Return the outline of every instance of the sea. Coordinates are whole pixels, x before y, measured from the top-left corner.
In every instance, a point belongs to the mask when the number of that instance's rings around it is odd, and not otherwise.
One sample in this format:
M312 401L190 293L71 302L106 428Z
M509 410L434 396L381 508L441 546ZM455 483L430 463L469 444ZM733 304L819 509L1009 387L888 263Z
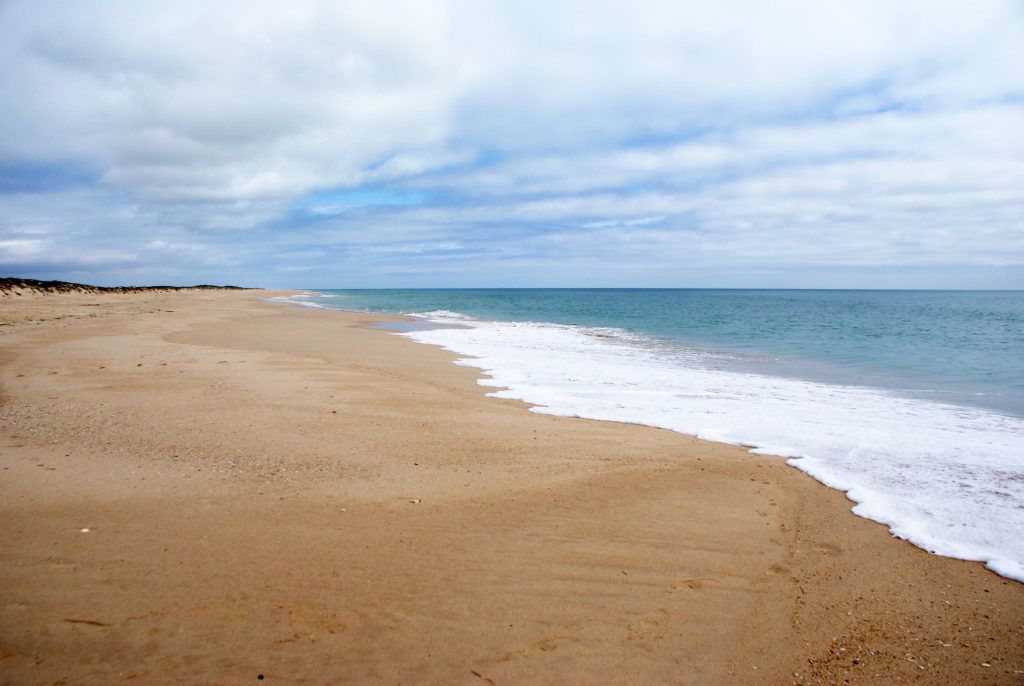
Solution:
M1024 291L731 290L647 289L399 289L391 290L317 290L291 299L307 307L408 315L410 323L386 326L409 338L456 352L460 363L478 368L492 395L526 401L534 412L650 425L788 458L790 465L847 494L856 514L888 525L893 534L935 554L982 562L999 575L1024 582Z

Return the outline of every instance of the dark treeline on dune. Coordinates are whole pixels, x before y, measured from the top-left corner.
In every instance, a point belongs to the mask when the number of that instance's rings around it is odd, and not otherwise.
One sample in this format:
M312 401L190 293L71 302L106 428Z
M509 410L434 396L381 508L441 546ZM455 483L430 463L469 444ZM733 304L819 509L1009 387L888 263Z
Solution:
M31 291L45 293L126 293L168 291L206 290L246 290L242 287L234 286L226 286L200 285L183 287L162 285L156 286L129 286L105 287L61 281L44 281L32 279L14 278L6 277L0 279L0 292L12 292L18 294L22 291Z

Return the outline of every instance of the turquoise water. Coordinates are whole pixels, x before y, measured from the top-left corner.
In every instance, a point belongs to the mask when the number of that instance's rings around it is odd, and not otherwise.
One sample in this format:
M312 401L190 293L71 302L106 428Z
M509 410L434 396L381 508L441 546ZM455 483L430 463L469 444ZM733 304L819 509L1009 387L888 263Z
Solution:
M393 313L450 311L483 320L569 324L591 327L613 327L671 344L730 354L728 364L754 372L843 384L869 385L946 402L982 407L1024 417L1024 292L911 291L540 289L344 290L316 291L331 296L323 304L346 309Z

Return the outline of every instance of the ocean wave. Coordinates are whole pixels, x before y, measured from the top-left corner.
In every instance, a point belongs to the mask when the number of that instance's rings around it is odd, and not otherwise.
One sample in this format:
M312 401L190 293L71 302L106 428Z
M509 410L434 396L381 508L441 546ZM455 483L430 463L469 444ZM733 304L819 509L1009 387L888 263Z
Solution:
M441 323L477 321L476 318L456 312L448 310L434 310L426 312L401 312L402 315L435 321Z
M263 301L270 302L275 302L284 304L295 305L316 309L333 309L311 301L307 298L322 297L328 297L321 294L308 293L290 296L282 296L267 298Z

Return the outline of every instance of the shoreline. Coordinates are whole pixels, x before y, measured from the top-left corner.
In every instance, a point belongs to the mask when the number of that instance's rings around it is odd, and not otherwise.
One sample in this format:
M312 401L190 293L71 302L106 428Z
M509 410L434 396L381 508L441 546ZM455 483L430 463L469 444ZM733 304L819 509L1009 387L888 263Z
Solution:
M586 341L558 339L547 327L566 328L554 322L482 321L443 309L425 316L440 316L441 321L424 320L422 314L409 315L423 323L418 332L405 331L412 340L452 351L463 357L457 363L478 369L487 394L522 400L538 413L613 421L673 430L681 434L747 448L754 454L776 455L826 486L841 491L854 503L853 513L886 526L896 536L930 553L961 560L978 561L1005 578L1024 583L1015 533L1022 524L1012 505L1000 500L1002 487L993 485L989 497L961 503L958 511L936 516L931 511L942 510L943 495L955 503L960 495L955 488L941 491L941 484L978 480L992 484L1017 478L1011 461L1002 466L1010 473L984 471L986 459L1016 454L1017 433L1024 430L1019 418L993 412L992 408L927 401L924 410L935 415L928 431L902 436L900 419L914 421L922 400L888 393L895 389L752 372L729 386L734 391L751 393L740 413L719 420L711 437L705 429L702 412L723 413L715 393L706 392L705 379L692 377L671 387L676 392L692 392L701 398L696 409L664 398L653 408L632 399L633 389L620 383L602 384L601 375L615 376L616 350L604 350L605 367L588 369L568 352L590 345ZM773 409L756 397L770 396L776 407L803 400L794 391L794 384L811 386L815 395L827 394L847 412L882 402L889 411L845 419L852 431L841 425L829 425L846 449L882 457L872 470L847 469L847 459L830 455L835 447L801 434L836 418L827 414L803 424L800 411L780 414L776 425L787 428L776 434L762 426L737 434L734 429ZM874 477L888 465L918 459L917 470L895 470L896 481L917 477L942 495L920 500L921 489L887 490L886 480ZM324 310L339 309L327 293L292 298L294 304ZM984 521L1003 536L984 536L967 529L960 531L960 520ZM527 358L518 354L520 334L542 349ZM922 445L943 446L953 460L934 459ZM609 398L622 391L627 395L617 406L593 398L596 389ZM1017 421L1016 432L1010 427L997 432L984 421ZM949 427L967 423L963 412L978 418L971 427L949 432ZM577 369L569 387L555 369ZM630 379L643 386L644 370L629 368ZM872 442L863 435L869 424L882 439ZM986 443L989 447L981 459L967 454ZM568 325L570 330L594 333L594 328ZM450 328L477 329L484 333L443 331ZM837 401L836 391L850 394L845 403ZM658 413L668 408L684 421ZM548 372L524 373L533 364ZM905 507L892 506L903 499L916 505ZM582 389L587 397L576 398L573 392ZM539 344L535 339L539 330L546 336ZM978 438L964 439L972 431L980 433ZM499 335L485 333L493 328L504 331ZM814 411L805 402L802 414ZM663 389L668 381L654 377ZM759 384L767 378L768 393ZM885 424L890 413L898 419ZM553 356L547 348L558 348Z
M934 556L890 535L884 526L850 514L850 500L776 458L649 427L527 413L523 402L486 397L476 369L451 364L456 355L364 326L379 316L297 309L266 302L267 291L42 296L0 302L0 387L3 393L3 598L0 674L14 683L95 682L135 675L148 681L265 679L289 682L505 683L567 681L594 683L813 683L912 680L1013 683L1022 681L1024 588L973 563Z

